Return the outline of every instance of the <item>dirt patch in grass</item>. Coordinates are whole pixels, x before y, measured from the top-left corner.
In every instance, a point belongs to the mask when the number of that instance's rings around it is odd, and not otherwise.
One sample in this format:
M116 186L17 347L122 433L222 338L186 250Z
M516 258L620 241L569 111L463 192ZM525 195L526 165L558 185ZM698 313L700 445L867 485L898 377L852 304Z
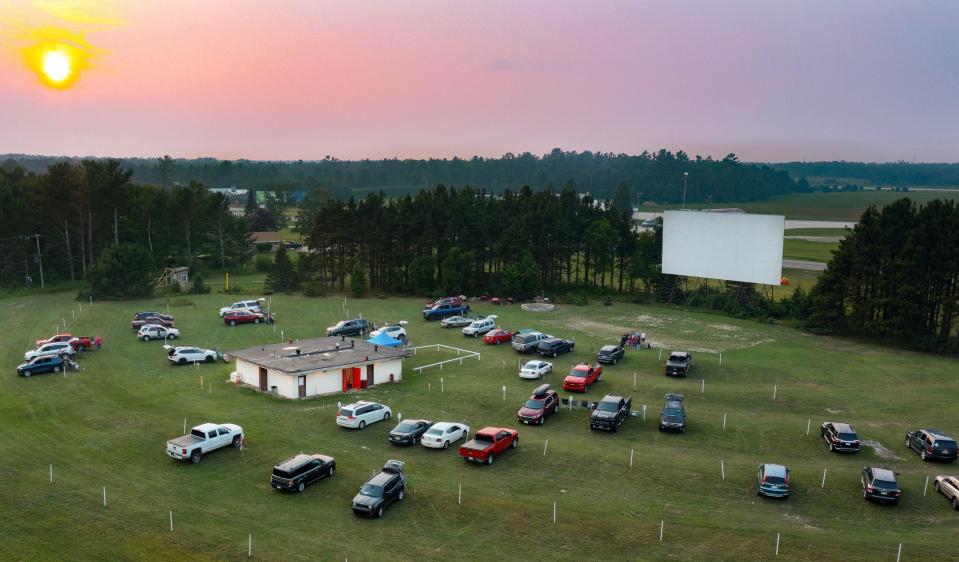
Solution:
M890 450L877 441L871 440L861 440L862 445L868 446L874 450L876 454L882 458L890 460L902 460L902 458L896 455Z

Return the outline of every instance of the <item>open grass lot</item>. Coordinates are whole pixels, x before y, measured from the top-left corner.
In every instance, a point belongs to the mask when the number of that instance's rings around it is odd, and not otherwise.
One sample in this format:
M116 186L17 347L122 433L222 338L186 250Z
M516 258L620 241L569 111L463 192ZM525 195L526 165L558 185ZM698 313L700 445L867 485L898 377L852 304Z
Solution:
M93 303L71 323L72 293L2 299L3 371L0 381L0 548L1 559L246 559L248 532L253 532L253 557L269 560L434 560L771 559L780 532L782 560L894 560L901 541L903 560L959 559L958 515L931 489L922 497L925 477L959 470L956 466L924 463L902 446L905 430L928 425L959 435L955 406L959 391L959 370L955 361L804 334L788 328L666 308L629 305L570 307L536 315L513 307L476 306L478 313L496 312L505 327L535 327L577 340L576 353L558 359L550 381L558 385L571 362L591 359L591 351L628 328L645 330L656 347L693 350L697 364L688 381L664 378L656 349L630 353L585 397L596 401L607 391L633 395L635 406L649 404L648 419L632 418L617 435L589 431L585 411L561 412L542 427L520 427L520 447L499 457L493 466L466 466L453 450L399 449L386 443L387 423L353 431L338 428L332 419L339 396L289 402L228 384L229 364L170 367L158 342L140 343L128 326L134 310L162 308L163 300ZM409 368L447 356L431 352L408 359L404 381L351 396L383 401L404 416L466 421L474 429L487 425L515 426L515 409L537 383L516 377L517 355L508 346L491 347L418 318L419 299L348 300L349 310L376 321L406 319L413 344L444 343L482 351L482 360L414 375ZM187 343L231 349L293 337L313 337L342 315L342 298L273 297L280 326L222 326L215 309L236 300L226 294L192 297L196 305L171 308ZM104 350L87 354L81 373L20 378L12 373L24 351L64 316L72 333L103 335ZM248 434L248 449L216 451L195 466L173 462L163 454L165 440L181 434L184 417L191 424L207 421L241 423ZM405 459L412 487L404 501L390 508L382 520L361 520L351 515L349 503L361 483L388 458ZM278 461L303 449L336 456L337 476L313 485L302 495L283 495L269 488L269 470ZM888 465L900 471L905 498L899 507L876 506L862 500L857 473L866 464ZM882 445L853 456L829 454L817 434L819 422L829 419L852 422L862 437ZM758 463L779 462L792 468L793 496L784 502L757 498L751 486ZM685 393L691 428L685 435L660 434L655 419L665 392ZM666 521L663 543L658 542L660 519ZM168 528L169 510L174 512L175 532ZM463 505L457 505L458 484L463 486ZM557 501L557 523L551 523L553 501ZM102 505L102 486L107 486L108 507ZM54 483L49 483L49 463L54 463ZM825 489L820 488L823 470L828 469Z
M785 236L807 236L830 237L844 237L850 232L846 229L818 228L800 228L798 229L785 229Z
M724 204L715 206L743 208L747 213L784 215L786 219L795 220L857 221L865 209L870 205L882 206L904 197L908 197L918 204L925 203L935 199L959 199L959 190L952 192L912 192L870 191L843 193L827 193L793 194L772 199L768 201ZM658 212L668 209L678 209L680 205L642 207L641 211ZM703 204L693 205L687 204L688 208L704 208Z
M813 241L798 239L785 239L783 242L783 258L788 259L803 260L823 262L828 262L832 257L832 251L838 249L839 243L833 242Z

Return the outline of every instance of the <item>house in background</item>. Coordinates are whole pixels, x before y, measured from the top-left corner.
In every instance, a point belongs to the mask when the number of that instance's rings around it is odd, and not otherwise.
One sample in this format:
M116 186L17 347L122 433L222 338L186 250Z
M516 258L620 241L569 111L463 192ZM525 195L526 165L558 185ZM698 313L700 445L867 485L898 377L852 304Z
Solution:
M276 231L262 231L258 232L252 232L250 240L255 245L263 243L267 243L271 244L271 250L276 249L282 241L282 236L280 232Z
M231 377L235 382L292 399L302 398L346 392L353 389L363 389L377 384L397 382L402 379L403 359L411 354L407 349L377 346L361 340L355 340L343 337L324 337L293 342L259 346L228 352L228 356L235 360L236 367Z

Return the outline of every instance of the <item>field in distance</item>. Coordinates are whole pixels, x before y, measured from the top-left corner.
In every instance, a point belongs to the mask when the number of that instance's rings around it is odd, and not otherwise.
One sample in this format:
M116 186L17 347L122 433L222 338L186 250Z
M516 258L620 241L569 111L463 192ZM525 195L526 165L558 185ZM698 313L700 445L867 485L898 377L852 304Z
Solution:
M931 426L959 435L954 409L959 389L952 360L806 334L789 328L670 308L629 304L565 306L540 314L477 303L476 313L497 315L504 328L534 328L577 341L575 353L555 359L556 369L545 379L557 389L573 362L591 361L598 346L616 341L624 330L644 330L655 349L631 352L582 398L597 402L606 392L631 396L635 410L647 406L647 418L631 417L619 433L590 432L585 409L558 413L543 427L519 427L521 444L488 466L467 465L451 450L392 447L385 439L394 422L374 424L362 431L341 429L333 423L337 403L362 398L384 402L403 417L465 422L475 430L488 425L516 427L515 412L538 383L517 378L518 355L508 345L492 346L419 318L422 299L346 300L348 311L376 322L406 320L413 345L441 343L482 352L481 359L414 374L410 368L456 355L431 351L407 359L403 382L358 393L300 401L281 400L227 383L231 364L170 367L159 342L138 342L128 324L134 310L165 309L164 299L86 304L74 322L72 293L2 299L3 371L0 383L0 517L4 522L0 551L5 559L246 559L250 532L255 558L270 560L311 559L350 560L678 559L769 560L781 532L780 560L893 560L901 542L904 561L956 555L956 513L931 487L923 498L925 478L957 471L956 466L925 463L902 446L905 430ZM275 295L271 302L279 324L225 327L215 311L237 298L213 294L191 297L170 309L184 337L179 342L228 350L293 338L316 337L343 315L344 299ZM49 335L62 318L74 334L104 336L103 351L87 353L79 373L18 378L13 371L35 339ZM188 425L207 421L240 423L248 435L248 448L212 452L199 465L177 464L164 455L165 440L180 435L185 417ZM389 458L403 459L410 482L406 497L379 520L359 520L350 512L350 500L364 481ZM338 472L299 494L279 494L268 485L273 464L300 451L333 455ZM888 466L900 472L904 498L897 508L863 502L858 475L864 465ZM793 495L786 502L757 498L753 485L758 464L783 463L792 470ZM859 455L829 454L817 433L825 420L850 421L868 444ZM657 429L658 410L667 392L685 394L690 426L686 434L661 434ZM688 379L666 379L657 347L692 351L695 365Z

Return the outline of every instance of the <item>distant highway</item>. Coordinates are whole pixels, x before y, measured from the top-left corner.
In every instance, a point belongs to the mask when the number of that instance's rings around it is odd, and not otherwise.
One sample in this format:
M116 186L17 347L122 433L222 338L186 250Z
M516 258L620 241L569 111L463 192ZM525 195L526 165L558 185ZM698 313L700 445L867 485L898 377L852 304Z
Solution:
M782 264L783 268L797 269L815 271L825 271L827 264L822 262L818 262L801 260L797 260L783 259Z
M854 228L857 222L835 221L794 220L785 220L785 230L793 229L808 228L827 228L831 229ZM662 215L662 213L650 212L637 212L633 213L633 220L643 220L655 218Z

